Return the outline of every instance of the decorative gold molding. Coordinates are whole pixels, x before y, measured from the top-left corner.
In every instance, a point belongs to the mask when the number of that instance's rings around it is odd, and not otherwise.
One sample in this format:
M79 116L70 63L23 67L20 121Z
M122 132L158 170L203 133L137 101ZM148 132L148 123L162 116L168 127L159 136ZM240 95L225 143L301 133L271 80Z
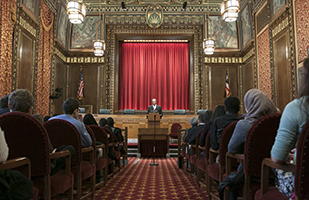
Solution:
M285 28L289 25L289 21L287 16L283 21L276 26L272 31L272 37L274 37Z
M194 109L192 106L191 110L195 112L200 108L200 93L201 95L199 84L200 86L200 81L199 77L202 60L202 51L200 51L202 42L202 30L200 26L185 26L175 27L171 26L165 27L161 27L157 29L150 29L147 25L143 26L121 25L112 25L107 27L106 34L106 39L108 48L105 55L108 60L105 67L107 72L106 73L106 92L105 107L112 110L112 114L115 110L115 90L118 90L115 87L115 72L116 64L115 66L116 50L116 34L161 34L159 35L167 34L165 35L174 34L188 34L193 35L193 44L194 48L193 55L193 66L194 74L192 82L194 86L194 100L193 98L194 105Z
M124 40L124 42L128 42L132 43L136 42L139 43L137 42L142 42L157 43L163 43L167 42L167 43L171 42L178 43L185 43L189 41L187 40Z
M20 18L20 25L28 31L32 36L36 37L36 29L32 26L24 19L21 17Z
M244 63L255 54L255 51L253 47L248 53L244 55L243 59L243 63Z
M104 63L104 57L67 57L63 54L62 54L60 50L56 48L54 48L54 54L58 56L63 62L68 63L66 64L73 63L73 64L76 63Z
M204 62L205 63L220 63L239 64L243 63L243 58L241 57L205 57Z

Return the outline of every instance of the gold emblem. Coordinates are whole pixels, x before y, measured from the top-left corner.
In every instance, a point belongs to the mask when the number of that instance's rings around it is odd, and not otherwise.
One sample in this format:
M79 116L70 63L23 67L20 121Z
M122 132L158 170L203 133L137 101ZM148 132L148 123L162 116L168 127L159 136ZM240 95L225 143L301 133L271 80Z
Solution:
M152 28L159 28L161 25L163 21L163 11L162 7L158 4L151 4L147 7L146 14L146 20L148 25Z

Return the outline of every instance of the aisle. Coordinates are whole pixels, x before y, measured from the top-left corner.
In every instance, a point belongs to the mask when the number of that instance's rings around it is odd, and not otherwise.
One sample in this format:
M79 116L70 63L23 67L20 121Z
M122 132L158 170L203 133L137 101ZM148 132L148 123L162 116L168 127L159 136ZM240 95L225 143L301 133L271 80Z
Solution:
M110 199L108 200L125 199L133 199L131 200L143 199L206 199L206 191L199 188L193 179L183 170L178 169L176 162L177 162L177 158L163 159L156 160L159 166L149 166L152 160L148 159L142 159L134 165L138 158L129 158L129 165L118 174L111 180L108 183L104 188L96 191L95 198L97 200Z

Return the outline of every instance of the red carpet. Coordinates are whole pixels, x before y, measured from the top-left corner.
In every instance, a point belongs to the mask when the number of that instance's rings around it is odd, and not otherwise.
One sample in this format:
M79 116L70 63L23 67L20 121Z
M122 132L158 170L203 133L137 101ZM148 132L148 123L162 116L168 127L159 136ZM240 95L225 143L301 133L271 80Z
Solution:
M96 191L95 198L96 200L107 199L112 200L120 199L133 199L131 200L143 199L208 199L205 190L198 188L196 183L187 172L178 168L176 158L164 159L157 159L156 161L160 166L152 166L148 165L153 161L150 159L142 159L136 164L133 163L139 159L135 158L129 158L129 165L120 171L114 178L109 181L105 187Z

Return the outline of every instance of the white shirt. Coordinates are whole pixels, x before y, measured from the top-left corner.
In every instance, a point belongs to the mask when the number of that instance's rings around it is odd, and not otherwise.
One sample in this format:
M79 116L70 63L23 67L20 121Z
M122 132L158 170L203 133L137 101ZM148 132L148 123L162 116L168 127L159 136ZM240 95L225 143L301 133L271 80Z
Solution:
M156 110L156 105L153 105L153 109Z
M9 149L6 142L5 138L4 133L1 129L0 127L0 163L1 163L7 160L9 152Z

